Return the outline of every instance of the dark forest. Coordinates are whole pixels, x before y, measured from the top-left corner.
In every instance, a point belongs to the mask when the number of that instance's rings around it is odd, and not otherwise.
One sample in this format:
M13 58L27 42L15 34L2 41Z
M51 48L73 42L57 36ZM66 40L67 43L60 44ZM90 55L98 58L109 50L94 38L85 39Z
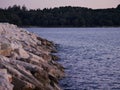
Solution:
M120 6L119 4L116 8L98 9L94 9L82 7L77 7L65 6L67 7L50 8L48 9L46 8L42 10L40 9L35 9L37 10L32 9L28 10L25 6L20 7L20 6L15 5L11 7L9 7L6 9L0 9L0 22L6 22L14 24L17 24L19 26L31 26L48 27L120 27Z

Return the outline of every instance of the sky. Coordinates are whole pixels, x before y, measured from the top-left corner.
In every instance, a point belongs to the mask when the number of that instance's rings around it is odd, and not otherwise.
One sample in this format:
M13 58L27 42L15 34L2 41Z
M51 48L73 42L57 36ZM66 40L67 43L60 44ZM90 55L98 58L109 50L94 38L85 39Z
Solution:
M102 8L112 8L117 7L118 4L120 4L120 0L0 0L0 8L7 8L8 6L12 6L16 4L17 5L21 5L21 6L25 5L28 9L36 9L40 8L41 9L46 8L50 8L62 6L75 6L86 7L95 9Z

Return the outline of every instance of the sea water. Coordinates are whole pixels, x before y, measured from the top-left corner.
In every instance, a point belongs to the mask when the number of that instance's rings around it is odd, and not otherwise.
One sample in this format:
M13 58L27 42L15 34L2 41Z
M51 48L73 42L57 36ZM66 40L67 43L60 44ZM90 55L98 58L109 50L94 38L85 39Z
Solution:
M63 89L64 90L120 90L120 28L28 28L26 29L30 31L36 33L42 37L55 42L57 45L58 43L58 51L57 55L61 58L61 60L57 61L63 65L65 69L66 77L64 78L60 81L60 85Z

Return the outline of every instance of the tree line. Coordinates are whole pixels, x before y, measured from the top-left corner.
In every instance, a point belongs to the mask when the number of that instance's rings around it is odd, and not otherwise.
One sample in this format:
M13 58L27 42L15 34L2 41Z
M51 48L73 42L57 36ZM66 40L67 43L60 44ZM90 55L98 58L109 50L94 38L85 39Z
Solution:
M94 9L82 7L77 7L65 6L67 7L50 8L48 9L46 8L42 10L40 9L35 9L37 10L32 9L28 10L25 6L20 7L20 6L15 5L11 7L9 7L6 9L4 9L0 8L0 22L8 22L13 24L17 24L19 26L32 26L49 27L105 27L103 26L110 27L119 27L120 25L120 6L119 4L116 8L98 9Z

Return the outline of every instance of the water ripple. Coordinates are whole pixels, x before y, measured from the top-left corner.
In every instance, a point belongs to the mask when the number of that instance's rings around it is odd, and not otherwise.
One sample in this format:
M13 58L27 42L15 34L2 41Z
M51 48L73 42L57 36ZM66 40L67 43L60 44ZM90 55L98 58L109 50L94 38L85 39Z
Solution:
M36 30L34 27L34 32L36 32L42 36L50 40L52 40L59 44L59 50L58 54L61 58L61 60L59 61L65 68L66 76L62 81L61 79L60 84L64 90L120 90L120 28L93 28L91 29L87 28L82 28L70 29L72 28L66 29L58 29L60 28L52 29L46 29L40 28Z

